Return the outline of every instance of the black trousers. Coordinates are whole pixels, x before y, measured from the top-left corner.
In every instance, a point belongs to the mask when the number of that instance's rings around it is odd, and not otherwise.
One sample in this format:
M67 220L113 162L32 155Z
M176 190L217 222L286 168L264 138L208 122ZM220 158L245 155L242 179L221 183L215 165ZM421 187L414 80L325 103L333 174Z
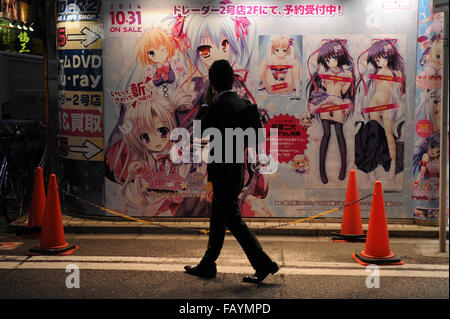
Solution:
M240 165L222 168L214 175L214 179L212 180L213 190L212 209L210 219L210 228L209 239L207 249L201 263L209 264L215 262L220 254L224 240L227 227L240 244L251 264L255 270L264 270L271 266L272 261L268 255L264 252L259 242L242 219L238 202L238 197L243 188L244 180L244 167Z

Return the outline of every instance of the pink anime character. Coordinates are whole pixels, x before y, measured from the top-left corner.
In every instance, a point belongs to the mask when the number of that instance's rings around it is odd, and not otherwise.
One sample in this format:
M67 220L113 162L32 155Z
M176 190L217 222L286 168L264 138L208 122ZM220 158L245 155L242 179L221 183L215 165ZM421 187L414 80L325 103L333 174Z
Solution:
M120 185L120 192L126 200L126 209L139 210L143 216L156 216L162 214L175 215L185 200L177 192L187 189L186 179L190 168L189 164L176 164L171 160L170 151L173 143L170 139L171 132L176 126L174 118L174 110L181 105L192 103L190 94L172 95L167 99L161 97L140 101L126 110L122 123L119 127L123 135L123 139L116 142L108 151L106 155L106 163L114 178Z
M259 74L264 86L265 90L272 94L288 94L296 90L299 91L299 83L301 72L300 64L295 54L294 43L293 44L294 38L284 35L276 35L271 36L269 46L267 52L266 57L262 62L259 68Z

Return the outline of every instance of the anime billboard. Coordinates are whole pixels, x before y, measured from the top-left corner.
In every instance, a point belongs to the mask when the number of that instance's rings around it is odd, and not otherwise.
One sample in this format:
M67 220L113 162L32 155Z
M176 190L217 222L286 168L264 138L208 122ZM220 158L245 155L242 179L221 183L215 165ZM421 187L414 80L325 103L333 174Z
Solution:
M414 218L439 218L439 198L440 156L446 156L440 153L441 112L442 102L443 48L444 13L433 13L432 1L419 1L419 18L417 43L418 47L417 62L415 123L413 166L414 179L413 184L413 197Z
M406 52L406 37L401 35L323 35L305 37L305 45L307 56L307 71L308 77L306 89L306 117L312 119L308 130L309 140L306 155L311 163L311 171L307 179L307 184L313 187L330 189L345 188L349 170L357 170L359 188L370 188L376 180L382 181L385 188L398 189L403 188L404 151L403 134L403 126L405 122L406 98L405 94L406 82L404 57Z
M172 133L180 127L193 132L195 118L201 105L205 102L209 68L214 61L224 59L229 61L235 72L233 90L240 96L258 105L262 121L266 129L278 129L277 150L277 169L268 175L251 165L246 165L245 187L240 200L243 217L268 217L307 216L340 204L345 196L349 171L355 168L361 189L371 190L375 180L381 180L385 188L407 197L405 142L408 135L408 111L412 102L407 98L408 86L407 56L413 54L407 33L408 23L396 35L365 27L364 32L356 33L350 21L344 21L345 7L337 1L330 3L315 2L309 5L282 3L276 5L235 3L224 1L171 1L162 3L157 1L106 1L102 2L104 22L103 59L104 66L105 184L105 206L134 216L209 216L212 190L208 183L205 162L177 162L170 156L178 142ZM316 27L333 21L341 23L337 28L322 28L325 33L317 33ZM414 13L411 8L403 18L407 21ZM366 215L371 206L362 204Z

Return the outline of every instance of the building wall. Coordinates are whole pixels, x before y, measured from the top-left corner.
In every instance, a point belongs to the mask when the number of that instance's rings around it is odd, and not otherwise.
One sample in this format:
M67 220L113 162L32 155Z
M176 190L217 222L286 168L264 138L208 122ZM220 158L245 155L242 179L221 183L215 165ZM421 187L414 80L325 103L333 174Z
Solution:
M200 1L111 1L94 2L89 7L83 1L57 1L60 91L84 97L86 105L71 103L60 104L60 116L71 120L60 122L60 145L61 155L68 163L78 163L96 173L96 178L104 178L104 207L135 216L209 216L211 189L205 178L205 163L172 166L167 152L138 152L125 142L125 136L138 127L138 108L159 108L175 123L169 129L184 127L191 128L192 120L207 83L208 54L229 59L237 75L235 91L254 102L265 112L266 127L279 128L277 171L270 174L255 173L249 170L247 182L240 204L244 217L306 217L344 204L349 171L355 169L360 196L371 194L375 180L380 180L383 186L387 218L413 218L412 184L416 177L413 164L416 130L416 75L418 14L429 1L336 1L299 3L258 1L247 4L215 1L205 4ZM312 81L317 70L315 60L324 44L337 40L335 52L343 53L347 61L341 69L351 72L327 77L328 83L351 82L350 95L336 99L317 83ZM137 48L148 44L145 52L154 54L161 46L145 42L158 29L170 39L164 46L175 51L163 65L151 60L140 61ZM383 52L392 54L396 67L384 74L372 75L378 72L374 64L367 64L367 54L381 42ZM377 141L389 155L384 162L373 163L376 154L365 148L372 140L361 137L363 125L376 129L380 137ZM270 50L275 38L287 35L289 52L284 59L277 60ZM82 195L89 192L89 173L83 172L84 176L67 183ZM87 38L86 31L92 36L84 48L78 48L80 40L67 44L63 41L70 33L73 38ZM104 140L92 134L92 119L101 115L101 122L96 122ZM369 198L360 203L363 217L369 217L371 202ZM71 141L81 143L81 138L86 151L67 148ZM327 124L331 124L328 147L322 147ZM206 35L210 37L209 49L219 49L207 52L208 47L200 48ZM390 90L377 95L376 83ZM322 121L331 117L331 111L339 119L333 122ZM136 160L141 162L140 171L132 168ZM189 103L179 103L187 94ZM97 171L98 165L104 165L104 172ZM87 158L89 146L94 156ZM340 211L328 217L340 217ZM228 57L221 49L232 53ZM325 165L321 167L321 158L325 159ZM86 134L78 134L82 128Z

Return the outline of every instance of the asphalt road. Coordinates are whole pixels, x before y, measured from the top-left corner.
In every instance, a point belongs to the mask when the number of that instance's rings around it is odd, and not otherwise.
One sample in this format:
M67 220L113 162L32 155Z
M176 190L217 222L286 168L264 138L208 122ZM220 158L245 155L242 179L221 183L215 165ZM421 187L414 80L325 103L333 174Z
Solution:
M254 273L241 248L232 236L227 236L218 264L218 276L213 280L204 280L184 273L184 265L195 265L203 255L207 242L207 235L112 235L66 234L66 241L80 246L71 256L27 256L28 249L37 245L38 239L18 240L8 234L0 234L0 242L10 242L18 245L10 250L0 250L0 298L10 298L143 299L175 299L180 302L190 299L206 300L211 299L229 300L254 299L270 300L275 299L289 300L316 299L449 299L449 284L448 253L438 253L438 240L424 239L390 238L391 251L402 257L403 266L384 266L369 270L355 262L351 257L351 253L364 251L365 243L335 243L329 237L259 236L263 248L282 267L278 273L269 277L261 284L255 285L242 282L242 275Z

